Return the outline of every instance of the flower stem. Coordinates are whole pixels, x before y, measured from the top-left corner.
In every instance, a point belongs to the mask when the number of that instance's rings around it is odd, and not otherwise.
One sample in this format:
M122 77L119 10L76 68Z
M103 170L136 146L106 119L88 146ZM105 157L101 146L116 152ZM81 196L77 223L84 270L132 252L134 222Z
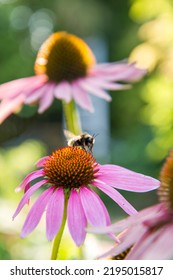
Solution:
M67 215L67 210L68 200L68 196L69 195L65 194L64 206L64 210L62 222L60 229L53 242L52 254L51 255L51 260L55 260L58 259L58 255L60 244L62 237L66 221Z
M65 117L66 125L68 130L76 135L80 134L82 132L81 127L79 116L77 111L75 102L73 100L69 103L63 102L63 108Z

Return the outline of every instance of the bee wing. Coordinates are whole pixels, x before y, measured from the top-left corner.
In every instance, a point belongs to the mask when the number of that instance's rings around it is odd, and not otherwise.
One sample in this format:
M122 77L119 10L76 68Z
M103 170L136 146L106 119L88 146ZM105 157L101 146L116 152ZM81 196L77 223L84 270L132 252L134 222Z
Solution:
M69 131L65 129L64 130L64 134L67 140L71 140L69 139L76 137L76 135Z

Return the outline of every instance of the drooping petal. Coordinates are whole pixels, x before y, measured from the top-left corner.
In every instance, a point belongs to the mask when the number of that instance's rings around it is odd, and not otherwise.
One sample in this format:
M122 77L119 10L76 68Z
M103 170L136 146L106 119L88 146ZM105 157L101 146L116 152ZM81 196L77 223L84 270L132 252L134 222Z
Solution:
M21 107L24 102L24 94L23 96L22 94L12 99L4 99L0 104L0 123L1 123L10 115L15 112Z
M32 91L29 95L28 93L25 99L25 104L31 104L39 100L40 98L41 100L41 97L45 95L49 86L46 82L45 84L42 85L37 89L33 92Z
M157 205L152 206L142 210L132 216L128 216L128 217L117 222L109 226L101 228L91 228L89 231L93 233L106 234L112 232L113 232L116 234L121 232L129 227L130 227L142 224L143 222L146 226L146 221L148 226L148 220L155 222L155 219L159 219L162 215L162 211L159 211L162 209L162 205L161 204L157 204Z
M9 82L8 82L1 85L0 86L0 100L4 100L5 99L9 100L12 99L21 94L23 86L23 83L18 83L16 82L17 80Z
M23 238L33 231L39 222L45 209L47 204L48 204L50 198L51 198L54 188L52 187L50 188L49 188L41 194L34 204L33 205L28 214L22 229L21 233L21 237Z
M100 64L96 66L95 67L95 75L106 80L115 81L135 81L139 79L145 75L146 74L146 70L137 68L134 64L122 63L113 63L111 64Z
M99 165L99 171L97 175L97 178L102 181L116 188L129 191L139 192L143 192L150 191L156 189L160 186L160 182L156 179L152 178L152 177L141 174L116 165L106 164L108 165Z
M138 238L137 238L133 247L133 250L127 255L126 259L142 259L142 256L145 250L147 250L147 248L151 246L155 239L158 235L158 231L155 231L152 235L151 232L147 229L149 228L145 227L145 230L143 234L140 234Z
M55 189L50 199L49 200L47 207L46 216L46 232L47 238L48 240L52 240L58 232L60 228L62 222L64 207L64 193L63 188L58 188L56 191Z
M77 83L78 82L74 83L73 82L72 91L72 95L76 103L82 107L84 109L90 112L93 112L94 110L91 100L88 93L86 91L79 87L79 82Z
M154 239L154 242L151 242L151 245L147 247L149 248L142 253L142 259L154 260L158 260L171 259L173 256L172 240L173 232L173 226L170 222L170 224L163 226L159 231L157 235L157 238Z
M107 209L104 204L102 200L100 199L99 198L99 202L103 209L105 214L106 221L106 225L109 226L111 224L111 220L108 212ZM115 236L115 234L110 231L108 234L109 237L115 241L115 242L120 243L120 242L119 238ZM98 228L100 228L99 226Z
M27 192L30 187L31 187L30 183L28 183L24 188L24 193Z
M85 83L86 82L91 85L94 86L108 90L121 90L128 89L132 86L126 84L114 83L112 81L108 81L100 78L92 77L92 76L90 77L85 79Z
M111 99L110 95L106 93L106 91L102 89L102 88L97 85L93 85L93 84L87 82L87 79L85 82L85 79L81 79L81 80L79 84L81 88L89 93L90 93L101 98L105 99L107 101L111 101Z
M91 72L90 74L94 76L94 75L97 76L100 74L104 74L107 73L111 74L112 72L117 74L123 72L127 66L125 65L128 65L127 60L123 60L123 61L108 63L101 63L94 65L95 66L91 69L90 73Z
M135 208L122 196L119 192L111 187L106 185L102 183L97 180L96 179L94 183L93 181L93 185L100 189L101 190L114 200L127 214L132 215L136 214L137 212Z
M125 81L130 82L137 81L147 74L147 70L145 69L140 69L136 67L134 63L132 64L131 65L131 73L130 71L126 74L125 79Z
M90 189L86 187L81 187L80 190L80 196L83 208L88 222L93 226L104 226L108 225L108 219L109 215L105 206L103 207L104 204L103 203L97 194Z
M49 159L49 156L47 156L40 158L35 164L36 167L43 167L45 162L46 162L47 159Z
M153 232L152 233L149 229L145 234L139 236L141 237L135 244L133 249L128 255L126 259L131 260L135 259L142 260L147 260L151 259L162 260L167 258L172 257L173 253L172 244L171 240L172 240L173 229L173 225L170 224L163 226Z
M54 89L56 86L56 84L54 83L49 83L51 82L47 83L47 89L44 94L44 95L41 96L39 103L38 113L42 113L50 107L54 99Z
M35 79L29 83L29 81L23 89L22 92L23 93L25 94L26 98L34 94L35 94L36 91L40 89L45 85L46 85L47 81L47 76L45 75L38 75L34 77Z
M27 85L33 84L35 81L39 79L41 83L41 80L44 78L40 76L41 77L36 76L32 76L30 77L18 79L5 83L1 85L0 86L0 99L6 98L10 98L16 96L22 92L23 92L26 87L27 89Z
M30 189L31 185L29 182L24 188L24 194ZM29 205L30 199L27 199L29 200L25 203Z
M13 219L17 216L24 206L28 201L28 200L35 191L43 185L47 183L49 181L47 180L42 180L38 182L31 187L30 188L23 196L23 197L19 203L19 204L13 216Z
M86 230L92 233L99 234L106 234L112 232L116 233L116 234L121 232L129 227L133 224L131 221L133 218L137 220L137 217L138 213L132 216L128 216L128 218L123 219L109 226L103 227L95 227L94 229L94 227L90 229L88 229Z
M116 246L112 248L108 251L99 257L100 258L113 257L120 254L128 249L132 246L133 246L136 240L138 240L139 236L144 233L144 228L140 226L138 226L134 228L130 228L130 229L123 232L118 236L120 239L120 243L118 244L116 244Z
M68 203L67 215L68 227L71 235L73 239L77 246L79 246L84 242L86 234L85 227L86 229L87 222L85 214L83 208L80 198L79 194L76 190L72 190L70 196Z
M24 188L25 188L25 186L33 180L40 177L44 176L43 170L42 169L40 170L34 171L28 174L20 184L15 190L17 192Z
M105 73L105 71L111 73L116 71L118 73L124 70L125 69L127 64L129 65L127 59L123 59L123 60L115 62L107 62L96 64L94 65L93 70L95 74L98 73Z
M54 96L58 98L59 99L65 100L67 103L70 102L70 101L72 97L72 88L70 84L66 81L64 81L62 82L56 86L54 92Z

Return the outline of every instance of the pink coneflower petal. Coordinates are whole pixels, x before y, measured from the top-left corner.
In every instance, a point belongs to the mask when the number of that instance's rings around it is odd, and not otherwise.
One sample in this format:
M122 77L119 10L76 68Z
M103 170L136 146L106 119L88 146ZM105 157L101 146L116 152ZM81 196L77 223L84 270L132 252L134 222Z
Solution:
M47 207L46 216L46 232L47 238L48 240L52 240L55 236L59 230L62 222L64 207L64 193L63 188L60 188L56 190L55 189L50 199L49 200Z
M132 71L130 72L129 70L129 72L125 79L128 83L129 82L137 81L142 77L147 74L147 70L145 69L141 69L134 67L134 66L133 64L133 69L131 69Z
M88 77L90 78L86 78L85 80L89 85L90 83L90 85L109 90L121 90L128 89L132 86L126 84L114 83L110 81L107 81L103 79L94 77Z
M38 76L34 76L34 80L30 82L32 83L28 84L30 83L27 83L27 88L23 89L23 91L21 92L25 92L25 94L26 96L31 95L37 90L41 88L45 83L46 85L47 79L46 75L40 75Z
M105 206L103 207L104 204L101 201L98 195L90 189L85 187L81 187L80 190L80 196L83 208L87 219L90 224L94 226L104 226L108 225L108 217L109 215Z
M44 84L37 89L33 92L32 91L29 95L28 93L25 100L25 104L31 104L35 102L41 98L47 91L48 87L48 84L46 83Z
M134 172L122 167L114 165L102 165L104 166L99 166L99 173L97 177L100 181L101 180L107 184L108 184L119 189L120 189L137 192L144 192L153 190L159 187L161 183L157 180L151 177L135 172Z
M31 186L29 182L24 188L24 193L25 193L29 190Z
M107 101L111 101L112 99L109 94L105 93L107 92L102 89L101 88L101 87L91 84L88 83L85 79L81 79L79 83L79 86L84 90L94 95L104 99Z
M100 203L104 211L106 219L106 224L108 227L111 223L110 217L106 207L105 206L102 200L100 199L99 198L99 203ZM120 243L119 237L118 239L115 235L116 234L114 234L110 232L108 234L109 237L115 241L115 242ZM100 229L100 226L99 227Z
M24 193L25 193L29 190L31 186L29 182L24 188ZM27 199L29 200L25 203L29 205L29 203L30 199Z
M40 98L38 111L40 114L44 112L45 110L49 108L53 101L54 97L54 89L56 86L56 84L54 83L51 83L47 84L47 90L41 98Z
M173 257L172 241L173 231L173 225L169 224L167 225L166 225L157 232L157 234L154 234L154 240L152 239L153 241L150 240L150 244L145 251L142 252L141 259L156 260L171 259L169 258ZM128 258L129 259L130 259L134 256L133 255L129 253Z
M48 204L50 198L51 198L54 188L55 187L50 187L52 188L49 188L41 194L32 207L29 212L26 219L21 232L21 237L23 238L27 235L32 232L39 222L45 209L47 204Z
M23 95L20 95L12 99L4 99L0 104L0 123L1 123L10 115L16 111L21 107L23 103L25 98L24 97Z
M127 259L143 259L142 256L144 251L148 249L148 247L151 247L152 243L155 242L155 241L159 235L159 231L156 231L152 234L149 233L147 226L143 234L140 233L138 237L136 238L134 246L132 252L130 252L126 258ZM134 227L133 229L135 229Z
M113 63L111 64L102 64L95 66L95 75L106 80L123 81L133 81L137 80L146 74L146 70L136 68L134 64L122 63Z
M153 206L149 207L139 211L136 216L129 217L126 219L128 219L130 224L128 225L135 225L139 223L145 222L147 220L153 220L153 223L155 218L156 218L156 219L162 216L163 215L162 212L163 206L160 202L159 204L157 204Z
M5 83L1 85L0 86L0 99L6 98L4 99L10 98L14 96L16 96L16 94L21 92L23 88L23 87L25 84L25 80L26 78L22 79L19 79Z
M172 251L173 253L172 246L172 241L171 243L173 231L173 226L167 225L163 227L162 227L151 233L146 227L146 232L143 234L140 233L140 238L138 237L137 241L134 246L132 251L127 255L126 259L130 260L137 259L141 260L144 259L164 259L164 256L168 256L166 250L169 250L168 255L171 254L172 257Z
M36 170L38 171L34 171L28 174L20 184L15 190L17 192L24 188L25 188L26 185L33 180L40 177L44 175L43 172L43 170Z
M46 162L47 159L49 159L49 156L47 156L40 158L35 164L36 167L43 167L45 162Z
M58 98L59 99L65 100L68 104L72 98L72 90L71 85L66 81L64 81L62 82L56 86L54 92L54 96Z
M8 86L5 92L5 88L2 92L0 92L1 95L0 100L8 100L8 101L13 99L17 97L23 93L22 90L23 92L23 87L21 87L21 89L16 86L13 90L13 87L11 90L11 86L9 89ZM1 85L0 88L1 90ZM4 85L6 85L5 83Z
M40 187L48 182L48 180L42 180L38 182L31 187L30 188L24 195L19 204L13 216L13 219L18 215L21 210L28 201L28 200L35 191L40 188Z
M112 72L116 74L123 71L128 67L129 67L129 65L126 60L123 60L123 61L108 63L102 63L94 65L94 66L91 70L93 74L97 75L98 74L103 74L107 73L111 74Z
M104 184L105 183L100 182L97 180L95 180L93 184L95 186L101 190L114 200L127 214L132 215L136 214L137 212L135 208L122 196L119 192L111 187Z
M159 204L157 205L152 206L140 211L137 213L131 216L121 220L118 222L109 226L101 228L92 228L90 231L90 232L95 233L106 234L111 232L118 233L124 230L129 227L139 224L146 221L147 220L152 219L154 224L155 218L155 217L157 218L158 217L159 218L162 212L160 211L163 205Z
M91 100L88 94L86 94L86 93L83 89L79 87L77 83L73 83L72 90L72 95L76 103L82 107L84 109L90 112L93 112L94 110Z
M72 237L75 242L77 246L79 246L83 243L85 239L86 233L85 229L87 224L87 220L82 206L79 194L76 190L72 190L70 196L68 203L67 215L68 227Z
M32 76L32 77L23 78L8 82L1 85L0 86L0 99L5 98L13 97L14 96L21 92L22 92L25 87L26 86L36 80L37 78L36 76Z
M89 232L97 234L106 234L111 232L118 233L122 232L124 230L130 226L131 226L131 220L136 218L138 213L136 214L134 214L134 215L124 219L118 222L116 222L116 223L106 227L100 227L94 228L94 227L88 230Z
M144 229L141 227L139 226L135 228L131 228L130 230L122 232L121 234L120 243L114 247L112 248L108 251L99 257L100 258L112 257L120 254L124 251L130 248L135 242L139 235L140 234L144 232Z
M117 81L117 80L120 81L120 80L123 81L130 81L137 80L139 76L140 77L144 75L144 70L136 69L134 65L132 64L127 64L125 68L121 73L115 74L115 77L113 72L112 74L112 78ZM145 71L146 73L146 70Z

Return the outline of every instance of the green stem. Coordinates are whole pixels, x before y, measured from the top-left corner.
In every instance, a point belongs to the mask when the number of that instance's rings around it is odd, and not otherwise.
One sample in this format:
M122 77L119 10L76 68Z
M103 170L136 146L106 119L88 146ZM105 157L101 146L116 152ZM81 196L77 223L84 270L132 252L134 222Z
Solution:
M51 255L51 260L55 260L58 259L58 254L61 241L65 225L67 216L67 208L68 200L68 196L69 195L65 194L64 206L64 210L62 222L60 229L53 242L52 254Z
M79 254L79 258L80 260L84 259L83 248L81 245L79 248L79 252L78 250Z
M67 129L68 130L74 134L77 135L81 133L82 132L81 127L80 121L76 107L76 105L74 101L68 102L70 103L63 102L63 107L65 118Z

